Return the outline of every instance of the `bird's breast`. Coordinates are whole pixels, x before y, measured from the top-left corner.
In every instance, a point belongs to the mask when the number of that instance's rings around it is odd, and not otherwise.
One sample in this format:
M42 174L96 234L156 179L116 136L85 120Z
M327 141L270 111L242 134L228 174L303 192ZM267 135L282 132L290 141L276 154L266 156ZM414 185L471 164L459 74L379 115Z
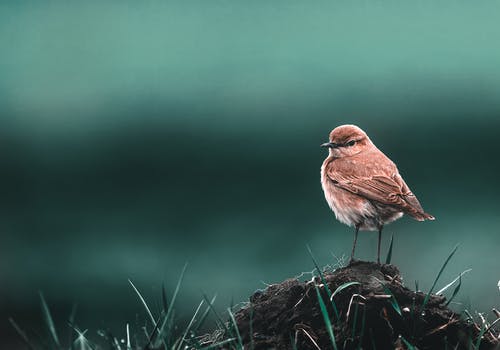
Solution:
M339 221L349 226L365 223L366 218L376 216L375 209L369 200L354 194L335 185L335 184L328 176L326 172L326 166L324 163L321 172L321 181L326 201Z

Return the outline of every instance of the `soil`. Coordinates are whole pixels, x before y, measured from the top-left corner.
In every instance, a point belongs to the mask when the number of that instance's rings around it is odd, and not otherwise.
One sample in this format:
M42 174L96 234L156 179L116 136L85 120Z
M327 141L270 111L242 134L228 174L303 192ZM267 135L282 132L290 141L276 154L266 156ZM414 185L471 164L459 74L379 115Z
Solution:
M297 349L333 349L332 341L326 328L317 293L317 288L327 308L338 349L471 349L470 341L475 345L481 328L471 321L467 322L445 305L445 298L441 296L431 295L423 310L422 306L427 294L410 290L403 285L399 270L393 265L383 265L369 262L355 261L348 266L323 275L331 293L347 282L359 282L343 289L333 297L339 318L336 318L334 309L328 298L327 291L319 276L307 282L291 279L269 286L266 290L256 292L251 296L249 304L235 314L237 324L245 349L294 349L294 342ZM480 344L480 349L494 349L495 345L492 332L486 332Z

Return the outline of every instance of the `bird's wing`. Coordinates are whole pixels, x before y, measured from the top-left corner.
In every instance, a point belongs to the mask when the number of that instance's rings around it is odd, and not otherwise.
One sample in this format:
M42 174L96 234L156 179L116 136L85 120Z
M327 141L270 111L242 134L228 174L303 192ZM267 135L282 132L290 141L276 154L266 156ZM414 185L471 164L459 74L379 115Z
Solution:
M348 191L374 201L397 208L418 220L433 219L431 215L425 213L418 200L401 177L395 166L391 161L391 166L382 170L375 165L373 169L376 174L370 175L370 166L366 164L360 169L361 165L349 164L349 171L341 171L336 167L329 167L328 176L335 185Z

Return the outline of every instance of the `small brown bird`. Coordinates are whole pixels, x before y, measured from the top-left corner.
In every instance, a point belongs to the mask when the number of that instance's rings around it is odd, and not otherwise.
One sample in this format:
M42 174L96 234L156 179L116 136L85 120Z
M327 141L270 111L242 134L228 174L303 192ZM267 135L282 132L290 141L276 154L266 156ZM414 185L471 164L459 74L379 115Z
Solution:
M321 181L326 200L340 222L355 227L355 233L351 256L351 261L353 260L356 243L359 230L378 231L378 249L377 262L380 263L380 249L382 229L384 225L394 221L407 214L419 221L434 220L433 216L425 212L416 197L409 188L401 176L395 164L376 147L364 131L355 125L343 125L336 128L329 134L329 142L320 145L329 149L329 155L322 164L321 171Z

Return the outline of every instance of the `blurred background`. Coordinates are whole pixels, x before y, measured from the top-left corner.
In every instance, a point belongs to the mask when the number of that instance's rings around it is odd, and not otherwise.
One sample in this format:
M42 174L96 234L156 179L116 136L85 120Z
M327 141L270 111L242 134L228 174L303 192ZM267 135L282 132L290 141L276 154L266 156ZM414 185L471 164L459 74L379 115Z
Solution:
M406 217L386 227L383 239L384 256L394 233L393 262L399 266L407 285L413 289L415 279L426 292L452 248L459 242L461 246L437 285L439 289L469 267L473 270L465 276L456 307L486 312L499 305L500 195L499 174L500 89L499 2L427 1L325 1L313 3L294 1L140 1L55 1L40 2L30 1L3 1L0 5L0 215L0 341L11 348L24 348L7 319L12 316L22 327L44 333L38 291L43 291L60 329L66 329L71 306L78 303L77 324L93 338L99 328L110 328L119 336L125 335L125 324L146 319L144 311L127 280L131 279L152 303L159 298L162 282L171 294L184 263L189 263L179 301L179 318L190 317L202 295L218 293L217 307L223 310L232 302L245 301L254 290L313 269L305 244L309 244L321 266L349 255L354 231L336 221L325 202L320 185L319 169L327 152L318 146L327 140L329 131L340 124L355 123L365 129L377 146L396 162L404 178L436 221L420 223ZM362 233L359 240L357 257L371 261L376 258L376 233Z

